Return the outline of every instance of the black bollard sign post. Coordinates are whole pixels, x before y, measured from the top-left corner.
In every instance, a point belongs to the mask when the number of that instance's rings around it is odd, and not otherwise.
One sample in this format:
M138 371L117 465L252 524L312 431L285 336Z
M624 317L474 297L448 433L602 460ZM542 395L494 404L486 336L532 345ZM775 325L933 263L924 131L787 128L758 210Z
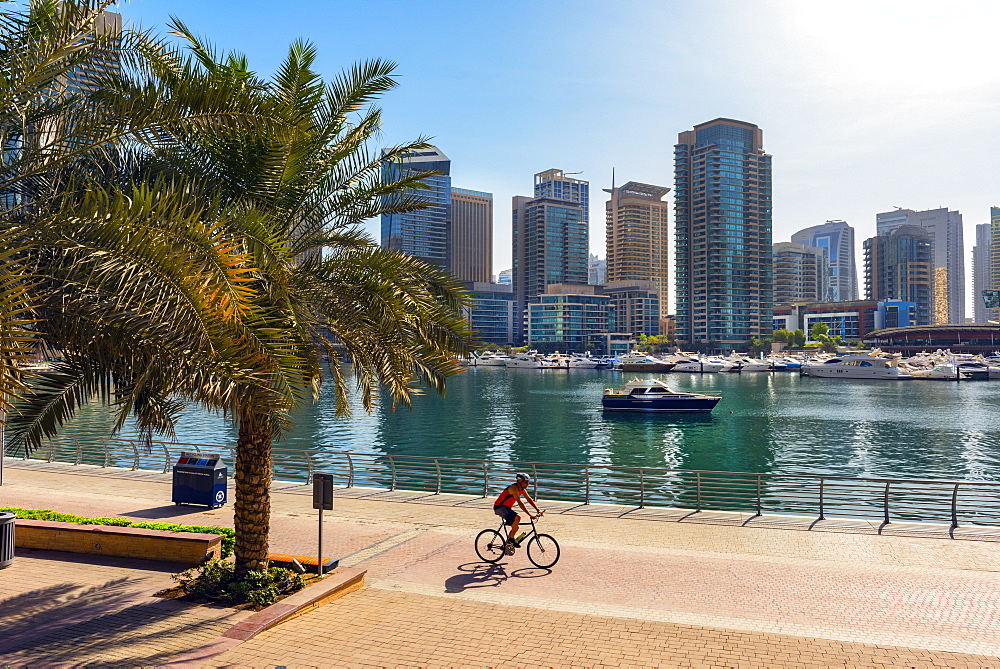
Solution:
M317 565L317 573L319 577L323 577L323 510L333 510L334 499L333 494L333 475L327 474L314 474L313 479L313 508L319 510L318 544Z

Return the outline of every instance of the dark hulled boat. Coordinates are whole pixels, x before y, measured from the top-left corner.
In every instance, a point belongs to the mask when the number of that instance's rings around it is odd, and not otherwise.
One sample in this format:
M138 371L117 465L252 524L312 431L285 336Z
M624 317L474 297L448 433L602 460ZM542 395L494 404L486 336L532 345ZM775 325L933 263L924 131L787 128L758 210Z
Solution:
M673 391L663 381L656 379L636 380L627 383L621 390L606 388L602 400L603 410L610 411L704 413L710 412L722 398L718 396Z

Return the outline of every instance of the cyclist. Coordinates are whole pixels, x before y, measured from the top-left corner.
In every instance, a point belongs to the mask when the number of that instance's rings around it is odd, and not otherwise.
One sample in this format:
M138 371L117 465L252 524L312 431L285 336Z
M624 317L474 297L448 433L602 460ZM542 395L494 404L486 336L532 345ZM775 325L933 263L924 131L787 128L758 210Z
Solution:
M494 513L502 518L510 528L506 549L507 554L513 554L513 549L520 546L516 540L517 532L520 521L520 515L513 511L515 500L521 508L530 518L534 519L541 515L541 512L527 491L530 478L526 473L517 473L513 484L507 486L494 502ZM531 515L521 499L522 495L534 508L537 515Z

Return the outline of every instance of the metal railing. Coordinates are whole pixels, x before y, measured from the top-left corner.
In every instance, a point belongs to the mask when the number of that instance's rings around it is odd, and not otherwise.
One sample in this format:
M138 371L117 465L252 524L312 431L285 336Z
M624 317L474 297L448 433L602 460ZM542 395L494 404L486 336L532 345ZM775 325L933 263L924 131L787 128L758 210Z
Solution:
M677 508L696 512L713 510L746 512L758 515L766 512L810 516L821 520L833 517L874 519L885 524L895 520L947 523L954 527L964 524L1000 526L1000 483L986 482L729 472L641 467L524 462L274 448L272 462L275 479L310 482L314 472L330 473L341 486L478 495L484 497L498 493L520 470L531 474L533 495L552 500ZM223 453L233 462L234 446L155 442L149 451L133 441L114 439L86 442L76 439L61 439L34 453L33 458L71 463L159 470L167 474L182 451Z

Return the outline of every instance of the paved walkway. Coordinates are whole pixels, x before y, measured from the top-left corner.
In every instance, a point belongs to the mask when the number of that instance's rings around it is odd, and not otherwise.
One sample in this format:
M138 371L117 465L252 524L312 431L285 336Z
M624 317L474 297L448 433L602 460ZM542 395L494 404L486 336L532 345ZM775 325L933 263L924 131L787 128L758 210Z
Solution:
M369 588L274 628L218 658L218 664L344 666L716 666L1000 666L1000 576L1000 547L994 534L965 529L953 540L946 529L893 524L885 528L857 522L812 522L780 517L749 518L735 514L687 514L676 511L548 503L543 530L559 538L564 554L553 571L534 569L521 552L491 567L478 562L471 547L474 534L493 521L488 499L353 489L338 492L336 511L328 514L329 554L344 556L342 564L367 568ZM169 475L40 463L14 463L0 489L0 505L55 509L85 515L109 514L203 524L231 525L231 508L203 511L169 504ZM274 493L272 546L281 552L314 552L315 518L308 486L278 483Z

